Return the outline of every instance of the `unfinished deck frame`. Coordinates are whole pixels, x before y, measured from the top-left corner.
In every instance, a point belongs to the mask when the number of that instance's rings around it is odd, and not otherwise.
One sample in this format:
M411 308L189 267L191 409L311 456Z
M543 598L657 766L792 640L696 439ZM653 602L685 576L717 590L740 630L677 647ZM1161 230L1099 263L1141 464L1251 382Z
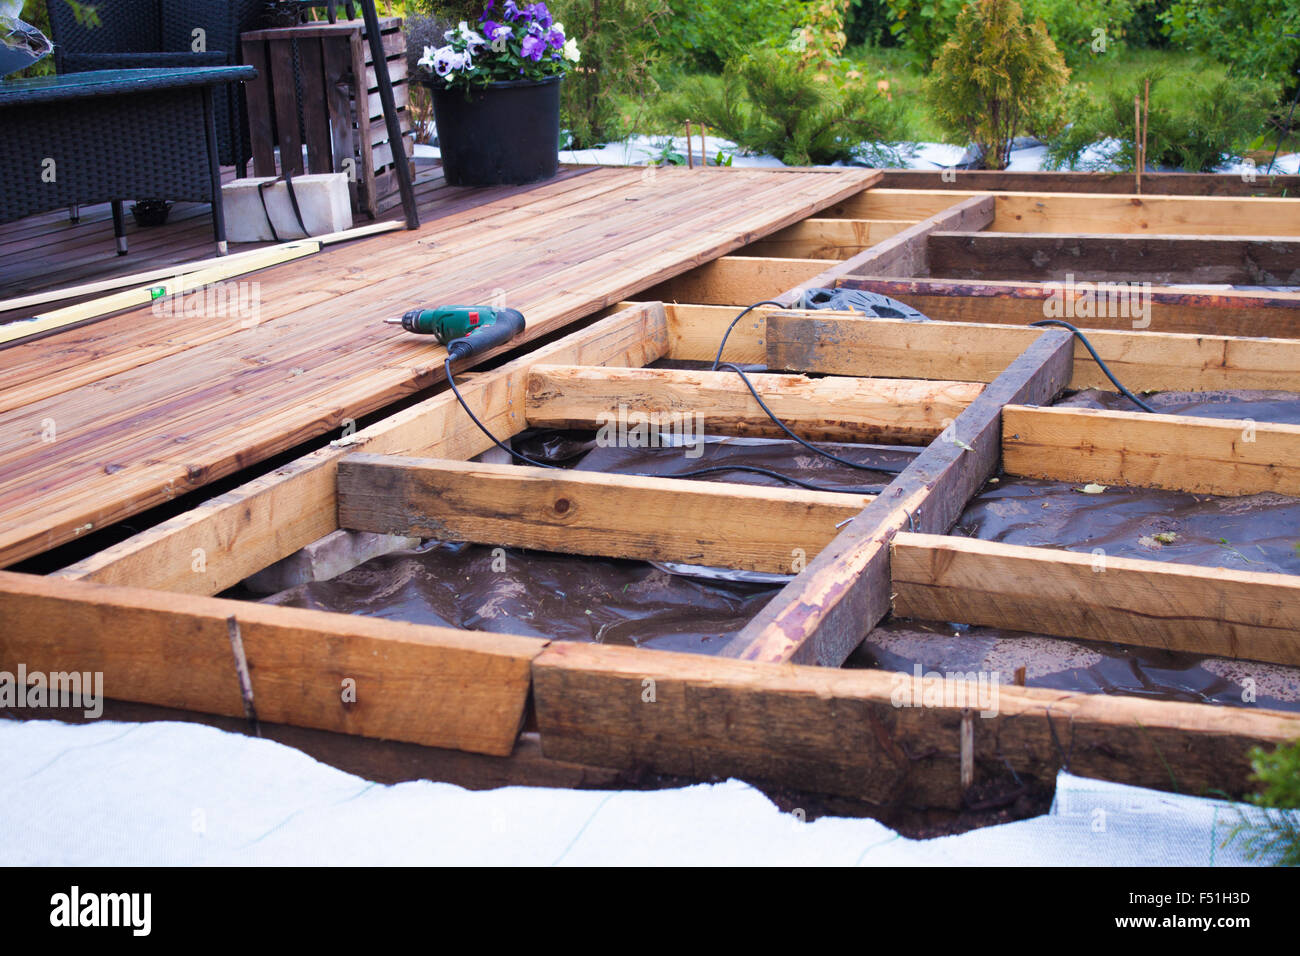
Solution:
M1166 789L1232 788L1245 780L1247 747L1300 737L1300 715L1003 687L999 717L963 722L961 707L897 708L896 675L805 666L800 661L837 664L891 607L924 616L949 599L961 604L989 574L1012 566L1026 589L1004 603L995 592L980 607L1059 608L1063 636L1089 636L1067 585L1078 555L997 545L948 558L943 534L1008 450L1007 427L1064 388L1099 383L1095 368L1066 332L1000 325L919 324L763 308L736 325L723 359L843 378L756 376L797 426L837 434L901 429L929 447L876 499L752 488L730 499L728 487L586 474L569 486L530 469L465 463L489 445L445 393L47 578L0 573L0 664L104 670L107 695L229 715L243 713L227 635L232 617L243 631L260 716L285 723L494 754L510 753L531 691L543 750L550 757L575 763L707 776L733 774L884 803L959 806L961 752L974 753L977 782L1016 773L1044 780L1059 768ZM776 568L784 539L743 521L747 499L776 527L850 521L734 643L731 660L615 647L569 645L248 604L208 597L348 522L386 530L425 530L526 546ZM739 303L637 304L500 368L468 378L462 390L494 433L511 436L533 422L589 423L610 400L648 411L683 404L694 392L733 406L724 417L730 428L764 427L740 387L721 373L668 373L641 368L659 358L710 360L735 307L765 296L753 293ZM1104 357L1131 387L1294 387L1296 340L1115 330L1093 336ZM997 228L1001 196L882 196L874 189L851 201L850 218L911 221L873 246L834 261L817 256L779 274L793 283L771 294L793 305L802 290L859 275L925 276L932 265L932 234ZM1278 622L1294 620L1295 590L1281 574L1221 582L1253 617L1224 621L1206 596L1200 629L1221 655L1294 662L1295 643ZM1114 613L1137 619L1151 603L1143 575L1155 569L1194 593L1218 571L1134 561L1111 580L1131 602ZM691 522L704 500L721 498L738 511L735 532L702 543ZM605 495L650 508L625 535L613 533ZM549 507L556 520L539 527L494 504L502 494L521 507ZM917 419L917 395L929 395L957 414ZM914 404L891 406L876 378L893 378ZM431 495L457 494L455 508L434 512ZM1165 219L1200 220L1180 207L1160 206ZM860 417L845 427L840 403L855 401ZM339 687L357 678L357 702L341 701ZM465 496L485 480L500 492ZM698 272L740 268L719 260ZM444 690L428 701L433 673ZM185 660L185 680L172 673L175 660ZM1230 472L1236 449L1222 448ZM701 287L693 274L675 282Z

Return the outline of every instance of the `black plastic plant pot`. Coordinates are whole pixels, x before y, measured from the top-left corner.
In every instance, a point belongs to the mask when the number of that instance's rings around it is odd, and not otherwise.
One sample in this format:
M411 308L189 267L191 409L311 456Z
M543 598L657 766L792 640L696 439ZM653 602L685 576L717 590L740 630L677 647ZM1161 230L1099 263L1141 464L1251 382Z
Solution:
M561 75L543 79L499 82L467 92L462 89L446 90L439 79L425 82L431 91L445 181L454 186L524 185L555 177L558 168L560 91Z

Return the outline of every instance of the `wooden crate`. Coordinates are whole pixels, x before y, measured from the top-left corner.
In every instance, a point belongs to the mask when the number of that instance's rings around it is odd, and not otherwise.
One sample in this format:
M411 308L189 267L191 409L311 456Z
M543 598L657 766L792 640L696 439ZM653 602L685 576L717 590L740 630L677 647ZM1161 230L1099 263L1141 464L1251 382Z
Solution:
M353 211L375 217L384 198L398 191L393 149L381 105L375 69L363 23L360 19L254 31L241 35L244 62L257 68L260 76L246 87L255 175L348 172ZM402 150L409 164L414 149L405 40L400 17L380 19L385 57L403 135ZM280 146L280 165L277 169L275 146ZM307 152L306 170L301 159L304 144Z

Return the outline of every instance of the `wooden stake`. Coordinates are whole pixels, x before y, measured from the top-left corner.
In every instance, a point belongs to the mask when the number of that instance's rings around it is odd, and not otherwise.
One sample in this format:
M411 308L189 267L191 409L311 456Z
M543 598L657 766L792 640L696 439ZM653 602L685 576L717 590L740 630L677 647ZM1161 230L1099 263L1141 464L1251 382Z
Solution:
M688 168L693 168L693 152L692 129L691 121L687 120L685 125L687 142L686 155Z
M1135 123L1134 153L1135 157L1135 193L1141 195L1141 181L1143 165L1142 154L1142 140L1140 98L1135 94L1134 101Z

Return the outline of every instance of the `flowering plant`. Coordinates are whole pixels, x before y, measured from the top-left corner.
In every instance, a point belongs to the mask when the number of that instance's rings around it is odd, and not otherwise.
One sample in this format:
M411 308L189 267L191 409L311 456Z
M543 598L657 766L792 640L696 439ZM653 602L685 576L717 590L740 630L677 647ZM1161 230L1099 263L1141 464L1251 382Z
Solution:
M539 2L521 7L513 0L505 0L498 21L491 18L496 0L489 0L474 29L465 21L443 35L447 44L439 48L425 47L424 56L416 62L443 80L448 88L469 88L497 81L518 80L537 80L565 73L569 64L578 62L580 56L576 41L566 37L562 24L555 22L545 3Z

